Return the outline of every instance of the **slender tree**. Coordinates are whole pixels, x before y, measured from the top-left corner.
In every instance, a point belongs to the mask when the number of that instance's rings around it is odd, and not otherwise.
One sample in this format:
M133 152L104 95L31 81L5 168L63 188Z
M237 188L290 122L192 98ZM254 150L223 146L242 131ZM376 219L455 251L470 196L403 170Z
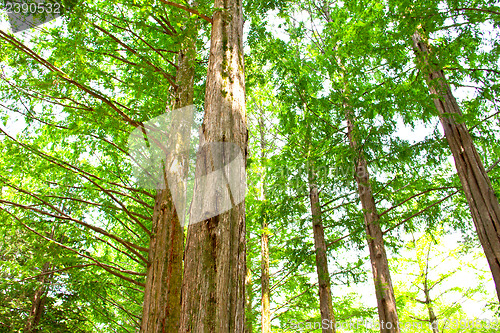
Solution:
M444 130L445 135L454 158L456 169L460 180L470 209L477 233L490 267L496 287L497 296L500 300L500 205L499 200L495 193L490 180L466 125L460 121L462 113L443 71L437 60L423 28L420 26L412 38L417 60L426 80Z
M153 215L153 222L149 250L148 263L141 328L141 332L175 332L179 330L181 307L182 269L182 262L184 247L184 234L179 215L185 213L177 211L173 200L169 180L176 179L185 179L188 171L188 157L184 150L189 146L190 131L189 120L183 119L185 113L173 111L186 107L190 107L193 103L193 90L196 54L195 37L196 28L188 27L181 43L182 47L178 54L178 59L174 100L172 108L173 115L171 121L169 135L171 147L168 147L168 154L165 158L166 173L163 181L165 188L157 190ZM186 189L176 189L182 193ZM181 168L169 168L173 165ZM177 183L178 187L184 183ZM165 177L168 172L169 178Z
M311 165L308 174L309 192L310 206L312 218L312 224L314 237L314 241L316 261L316 268L318 277L319 293L320 309L323 333L330 333L335 332L335 316L333 310L330 277L328 268L327 249L322 218L321 206L319 196L318 186L315 182L315 176L314 167Z
M348 136L351 147L354 151L356 168L355 177L364 217L366 234L375 287L381 332L387 333L400 332L393 286L390 273L388 260L383 239L383 233L379 221L379 217L369 179L368 165L358 144L355 134L355 127L352 113L349 113L349 106L346 111L346 115L348 126Z
M265 183L265 170L261 175L260 188L261 214L260 219L261 217L261 329L262 333L271 333L271 319L270 296L270 260L269 233L270 235L267 212L266 195L267 187ZM263 167L265 165L266 155L266 141L265 134L266 130L263 112L264 112L261 107L261 113L258 122L260 145L260 162Z

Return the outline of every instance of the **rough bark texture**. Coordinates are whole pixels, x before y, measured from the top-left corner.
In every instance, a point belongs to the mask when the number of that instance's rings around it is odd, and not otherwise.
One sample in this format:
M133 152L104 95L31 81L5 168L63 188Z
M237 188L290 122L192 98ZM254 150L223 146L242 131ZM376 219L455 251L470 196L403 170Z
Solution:
M167 178L165 181L166 188L157 190L153 215L152 231L149 248L147 273L140 333L161 333L178 332L180 320L182 279L182 265L184 233L172 197ZM179 53L175 97L173 110L193 104L193 91L195 56L195 47L194 40L187 37L185 43L186 48ZM179 125L183 122L182 114L175 113L171 122L170 135L177 139L170 141L170 152L176 152L186 144L178 140L185 140L190 137L187 132L191 128ZM166 158L166 166L171 165L174 161L183 167L176 169L177 176L182 178L187 171L188 161L185 154L170 153Z
M442 69L432 63L433 55L423 32L417 31L413 36L413 45L423 72L425 73L430 93L434 96L433 101L438 111L445 135L454 158L456 169L464 191L474 222L477 233L490 267L496 287L497 295L500 300L500 207L499 200L495 194L489 178L473 142L469 132L464 124L454 119L455 115L461 116L461 111L448 83Z
M379 219L369 179L367 164L362 152L358 152L359 149L353 132L354 126L352 116L348 110L347 114L348 134L349 141L357 156L355 177L358 187L358 191L364 214L365 225L372 269L374 279L381 332L384 333L399 333L400 331L395 299L383 237L383 233L379 224Z
M335 332L335 321L332 302L330 276L328 269L328 264L326 252L327 247L325 242L324 229L322 222L322 216L321 207L319 199L319 192L317 186L314 181L314 174L311 170L309 177L310 201L311 207L314 240L316 257L316 265L318 277L319 289L320 309L322 324L322 332L325 333L331 333Z
M46 262L42 269L41 276L37 279L41 284L35 292L28 320L25 327L24 332L29 333L38 332L37 327L40 321L43 312L46 288L46 284L48 279L50 279L50 274L46 274L50 269L50 263Z
M230 210L201 222L189 225L185 253L185 267L182 293L181 332L205 332L209 333L236 332L244 332L245 320L245 282L246 268L245 245L245 207L243 202L233 206ZM205 99L205 114L201 130L201 144L208 142L231 142L239 146L246 161L247 138L243 51L243 21L241 0L215 0ZM210 145L203 156L198 156L195 174L197 178L214 170ZM222 189L215 199L203 202L202 212L214 211L220 196L226 196ZM241 170L238 180L244 185L245 179L245 170ZM224 165L231 163L223 156ZM199 184L195 181L195 194Z

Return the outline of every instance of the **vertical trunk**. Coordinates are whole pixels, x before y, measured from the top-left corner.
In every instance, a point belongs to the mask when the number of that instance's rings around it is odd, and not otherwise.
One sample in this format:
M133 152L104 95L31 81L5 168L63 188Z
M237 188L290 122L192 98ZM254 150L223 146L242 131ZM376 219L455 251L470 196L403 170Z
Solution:
M346 115L348 127L348 136L351 146L357 155L355 178L358 186L358 191L364 214L365 225L372 269L374 279L381 332L386 333L400 333L395 299L383 237L383 233L379 224L379 219L369 179L367 164L362 152L357 153L359 149L354 134L353 115L347 110Z
M497 296L500 300L500 206L499 201L494 192L491 183L470 135L465 125L454 119L455 115L461 116L461 111L447 81L442 69L432 63L433 55L425 36L418 31L413 34L413 45L421 67L426 76L427 83L431 94L438 97L432 98L438 111L441 123L455 161L456 168L471 212L477 233L490 267L496 287Z
M152 231L149 248L147 273L140 333L150 333L177 332L179 328L181 303L183 244L184 238L183 229L173 201L171 190L167 179L164 180L165 188L157 190L153 215ZM187 37L184 44L185 48L179 53L175 97L173 105L173 110L191 105L193 101L193 91L195 56L195 40ZM187 132L191 129L181 125L183 115L178 113L173 116L170 130L171 136L178 139L170 141L172 153L168 154L165 165L172 165L174 161L176 165L182 166L174 171L166 170L171 173L176 172L175 176L182 178L187 171L188 159L180 152L187 143L182 141L189 137Z
M245 333L252 333L253 331L253 318L252 314L253 310L252 304L253 305L253 296L252 276L251 271L249 267L247 267L247 271L245 283L246 291L246 303L245 308L246 306L245 312L246 316L245 317L246 321L245 328Z
M194 211L201 216L210 216L211 213L219 211L220 203L230 199L232 204L231 209L197 223L189 225L185 253L185 265L182 295L182 304L180 332L200 332L215 333L244 332L246 259L245 252L245 202L235 203L232 189L218 184L208 184L214 186L215 196L199 201L200 207L191 205L191 218ZM215 171L214 160L212 154L216 154L213 143L235 143L246 161L247 140L243 52L243 20L241 0L215 0L205 98L205 114L200 135L200 146L207 150L198 154L196 166L194 195L203 195L202 186L202 177ZM239 170L230 170L225 167L223 173L230 171L233 183L245 184L245 170L244 166ZM231 162L228 152L223 148L220 164L226 166Z
M437 316L435 315L434 310L432 304L432 300L430 296L430 289L428 283L428 276L429 264L431 249L431 243L429 245L426 258L425 271L421 268L423 268L420 264L421 274L424 278L423 285L423 290L425 298L424 303L428 311L429 318L429 322L431 326L433 333L439 333L438 326Z
M271 321L270 298L270 276L269 267L270 263L269 248L269 233L267 217L265 215L265 201L266 197L265 193L264 174L261 174L261 192L260 199L262 207L261 214L262 223L261 224L261 333L271 333ZM262 115L259 120L259 126L261 150L261 164L264 164L266 155L265 154L266 145L265 140L265 129Z
M25 327L24 332L28 333L37 332L37 327L41 318L43 312L45 296L46 288L46 282L50 277L47 273L50 269L50 263L46 262L42 269L42 275L37 279L41 284L35 292L28 320Z
M268 224L264 216L262 220L261 249L261 287L262 291L261 304L261 319L262 333L271 333L271 323L270 300L270 284L269 261L269 243Z
M429 321L431 325L433 333L439 333L438 326L437 318L434 312L433 306L432 305L432 301L430 297L430 292L428 288L427 279L427 277L424 283L424 285L425 303L428 311L429 317Z
M309 178L310 200L312 219L314 239L316 258L316 265L318 277L319 287L320 310L322 323L322 333L331 333L335 332L335 320L333 310L331 291L330 277L328 269L328 264L326 252L326 245L324 233L324 228L322 222L322 216L321 207L319 199L319 192L316 184L314 181L314 172L312 169L309 173Z

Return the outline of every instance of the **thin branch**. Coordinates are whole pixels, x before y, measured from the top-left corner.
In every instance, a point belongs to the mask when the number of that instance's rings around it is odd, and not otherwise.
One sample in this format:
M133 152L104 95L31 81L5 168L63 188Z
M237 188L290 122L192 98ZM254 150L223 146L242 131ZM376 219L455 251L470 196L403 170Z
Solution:
M414 217L419 215L424 212L438 204L442 202L459 192L459 190L456 190L456 191L452 193L440 200L413 214L409 217L382 232L385 234L389 232L403 224L410 220Z
M129 124L135 127L141 126L141 123L133 120L121 110L116 106L118 105L126 108L126 107L117 102L113 102L92 89L83 85L69 77L69 75L64 72L60 69L55 66L39 55L31 49L15 38L4 32L0 30L0 37L9 43L22 52L29 56L52 72L55 72L58 77L67 82L79 88L87 93L93 97L99 99L110 107L114 110Z
M59 273L65 271L76 268L82 268L91 266L95 266L98 264L94 263L90 263L88 264L81 264L63 268L61 269L53 270L46 272L17 281L15 282L23 282L28 280L37 278L43 276L47 275L51 275L55 273Z
M180 9L182 9L188 12L196 15L205 20L211 24L213 23L213 22L212 18L200 13L196 10L177 3L165 0L159 0L162 2L168 5L170 5Z
M101 263L96 259L90 256L84 254L72 248L60 243L55 240L41 234L25 224L22 220L4 208L0 207L0 209L4 211L8 214L14 218L23 226L30 231L46 240L55 244L76 254L82 257L90 260L94 262L98 266L102 268L108 272L124 280L144 288L145 284L120 274L121 273L144 276L146 273L138 273L133 271L125 270L106 264Z
M438 190L443 190L453 188L457 188L453 186L444 186L446 187L441 187L428 189L424 191L418 193L411 196L399 203L391 207L379 214L379 218L380 217L388 213L392 210L415 198L427 193L430 192Z

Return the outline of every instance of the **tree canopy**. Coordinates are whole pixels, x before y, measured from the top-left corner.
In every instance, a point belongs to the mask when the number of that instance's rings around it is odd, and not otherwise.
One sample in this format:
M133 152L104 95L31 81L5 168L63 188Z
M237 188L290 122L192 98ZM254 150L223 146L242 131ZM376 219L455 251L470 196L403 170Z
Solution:
M16 13L7 0L0 4L0 68L0 332L296 332L493 332L498 330L500 279L500 97L500 3L491 0L371 1L308 0L304 1L213 1L120 0L114 1L25 1L25 12L38 2L49 15L48 3L61 5L61 16L18 32L6 22ZM147 161L155 144L160 157L153 167L163 185L147 186L140 179L137 157L144 153ZM172 121L158 130L173 143L166 150L150 126L166 114ZM175 110L193 105L193 126L184 128ZM130 145L132 132L144 143L140 152ZM186 212L180 210L175 191L184 191ZM239 203L235 183L247 192ZM220 169L220 178L202 183ZM235 161L243 161L243 169L235 169ZM174 150L181 146L190 148L188 153Z

